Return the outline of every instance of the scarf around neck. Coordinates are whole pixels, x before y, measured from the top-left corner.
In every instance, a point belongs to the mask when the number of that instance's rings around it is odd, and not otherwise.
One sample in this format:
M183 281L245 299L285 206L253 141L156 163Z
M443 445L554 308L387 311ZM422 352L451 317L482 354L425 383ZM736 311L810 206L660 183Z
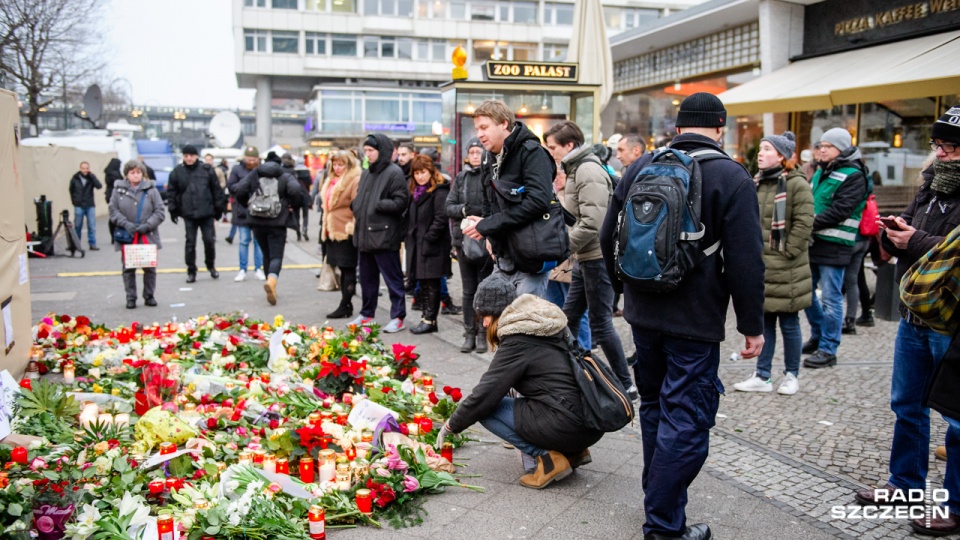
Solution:
M786 172L781 165L770 169L762 170L758 173L759 180L776 180L777 184L774 200L770 237L769 242L771 249L782 253L785 252L786 224L786 207L787 201Z
M960 161L943 161L937 160L934 164L934 176L930 188L934 191L947 195L951 195L957 192L960 187Z
M418 201L426 193L429 187L428 185L419 185L419 184L415 186L413 194L413 200Z

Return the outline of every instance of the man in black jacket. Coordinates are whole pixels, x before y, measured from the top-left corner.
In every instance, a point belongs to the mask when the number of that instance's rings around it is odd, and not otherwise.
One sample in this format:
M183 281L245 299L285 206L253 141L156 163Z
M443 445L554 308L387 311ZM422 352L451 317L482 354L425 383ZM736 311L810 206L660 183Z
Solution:
M635 375L641 398L639 412L642 434L644 469L642 481L646 522L642 528L647 540L676 537L689 540L710 538L710 528L703 523L687 527L685 510L688 486L697 476L709 453L709 430L713 426L723 388L718 373L727 309L732 297L739 333L745 336L744 358L754 358L763 348L764 263L761 257L763 246L755 186L749 173L738 163L722 157L702 161L702 199L701 220L705 228L701 246L710 246L719 241L723 253L716 251L690 270L675 290L662 293L644 292L629 284L623 284L624 317L631 325L637 352ZM722 103L713 95L698 92L682 101L676 123L678 134L670 147L688 153L701 150L719 150L727 115ZM613 254L613 238L621 210L634 178L624 178L616 189L601 230L601 246L610 276L616 276Z
M94 190L103 188L102 184L90 170L90 164L84 161L80 165L80 170L70 179L69 190L71 201L75 210L75 229L78 239L80 238L84 219L87 221L89 249L94 252L99 249L96 244L96 224Z
M514 113L501 100L486 100L475 110L474 121L478 139L487 151L485 167L491 171L485 175L485 198L482 216L472 215L467 217L471 224L463 230L463 234L478 240L487 239L491 242L496 260L496 272L506 273L516 286L518 296L527 293L545 298L550 268L535 274L517 271L506 240L508 232L525 227L549 211L551 202L554 198L553 179L556 174L555 162L535 134L515 118Z
M391 162L393 151L393 142L383 134L368 135L363 145L364 152L370 164L369 169L362 173L355 199L350 206L356 219L353 240L359 251L359 279L362 295L362 305L359 316L350 324L371 324L376 311L381 273L386 283L391 301L390 321L383 329L387 334L402 330L406 312L403 275L399 252L401 243L406 234L406 216L410 195L406 179L399 166Z
M177 223L180 216L184 218L186 234L185 257L187 268L187 283L196 282L196 240L198 227L201 232L204 245L205 263L213 279L217 279L219 274L215 267L215 239L214 222L221 217L226 208L226 198L215 173L211 167L199 161L197 148L192 145L185 145L182 150L183 162L171 172L168 184L169 200L168 204L172 222Z

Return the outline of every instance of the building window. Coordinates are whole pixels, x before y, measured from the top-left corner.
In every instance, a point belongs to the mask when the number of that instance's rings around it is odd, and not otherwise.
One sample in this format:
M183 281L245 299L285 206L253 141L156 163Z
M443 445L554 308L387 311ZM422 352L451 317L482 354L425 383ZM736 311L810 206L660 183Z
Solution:
M341 35L333 34L331 41L331 51L333 56L344 56L357 57L357 40L356 36L350 35Z
M514 2L513 7L513 17L512 22L516 23L531 24L537 24L537 4L532 2Z
M364 0L364 15L371 15L413 17L413 0Z
M379 41L377 37L373 36L368 36L363 38L363 47L364 51L363 56L366 57L379 57Z
M615 7L603 7L604 15L607 28L613 35L626 30L643 26L652 21L657 20L660 16L660 11L656 9L624 8Z
M447 61L449 56L447 53L447 44L440 40L432 40L432 57L433 61Z
M272 3L271 6L274 9L285 9L298 10L298 0L271 0Z
M408 60L413 58L413 40L408 38L401 38L397 40L397 57L400 59L406 59Z
M492 21L496 20L496 5L488 2L483 2L475 1L470 3L470 19L476 21Z
M356 13L356 4L355 0L305 0L305 9L309 11L328 11L338 13Z
M562 61L566 59L568 48L566 45L550 44L543 44L543 61Z
M461 0L452 0L449 5L449 18L456 20L466 20L467 18L466 2Z
M508 59L515 61L536 61L538 58L538 47L536 43L512 43L509 48L509 54Z
M327 37L326 34L307 32L305 45L306 47L306 54L311 55L326 55L326 41Z
M244 0L244 6L247 7L261 7L261 8L266 6L266 0Z
M267 33L262 31L250 30L245 30L245 48L246 52L267 52Z
M299 54L299 33L295 32L284 32L274 31L272 34L272 53L293 54Z
M380 37L380 56L383 58L395 58L396 54L396 45L394 37Z
M572 25L574 8L573 4L545 3L544 24L558 26L568 26Z

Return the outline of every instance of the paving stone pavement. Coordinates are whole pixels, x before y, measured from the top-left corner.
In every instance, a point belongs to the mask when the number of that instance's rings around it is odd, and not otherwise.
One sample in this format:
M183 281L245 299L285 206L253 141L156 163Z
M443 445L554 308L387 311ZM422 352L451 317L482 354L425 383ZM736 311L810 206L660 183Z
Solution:
M889 390L896 323L878 320L875 328L859 328L857 336L843 336L837 368L800 371L800 392L793 396L735 393L732 385L752 374L753 361L730 362L727 358L742 346L731 310L727 326L727 341L722 344L720 377L727 388L711 438L711 452L703 471L690 488L689 520L709 523L717 539L910 538L906 521L832 520L831 507L852 504L855 489L885 482L894 415L889 408ZM594 461L566 480L543 491L530 491L516 484L522 471L516 453L505 448L480 426L471 434L480 440L458 450L457 459L468 465L461 472L482 475L467 482L487 488L483 494L459 489L428 499L424 507L429 513L422 525L406 529L331 531L330 538L418 538L475 539L479 534L491 538L642 538L642 454L637 425L606 436L593 449ZM195 285L185 284L182 269L182 228L166 223L162 228L161 269L174 271L158 275L158 308L125 309L120 275L58 277L61 272L116 271L120 258L108 249L88 253L84 259L58 258L30 261L34 321L51 311L85 315L109 325L189 317L208 312L242 311L260 319L271 319L278 313L303 324L325 324L323 314L337 306L339 292L317 293L313 269L294 269L292 265L317 265L316 243L288 241L284 269L279 284L279 306L266 305L261 283L249 276L246 282L234 283L237 248L223 242L229 226L218 225L218 263L223 274L217 282L201 272ZM462 329L458 317L441 316L440 333L417 337L403 331L386 339L417 345L425 369L435 374L439 381L470 391L494 355L459 354ZM932 459L933 446L944 437L945 421L933 414L930 479L934 488L942 486L944 463ZM628 353L633 350L629 327L620 317L614 323ZM385 321L389 301L384 290L377 316ZM459 298L459 283L456 277L449 284L454 298ZM774 371L783 370L780 351L774 357ZM407 325L415 324L419 313L409 311ZM107 231L105 221L97 229Z

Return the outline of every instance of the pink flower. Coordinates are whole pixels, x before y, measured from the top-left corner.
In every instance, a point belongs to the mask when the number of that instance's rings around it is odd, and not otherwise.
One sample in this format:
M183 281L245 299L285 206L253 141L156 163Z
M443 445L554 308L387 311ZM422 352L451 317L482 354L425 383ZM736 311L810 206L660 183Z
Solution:
M385 477L387 477L391 476L391 472L388 470L381 467L376 468L376 473L380 476Z
M405 493L415 492L419 489L420 485L418 481L415 477L409 475L405 475L403 480L404 490Z
M38 458L34 458L34 459L31 463L30 468L35 471L41 469L46 469L48 466L46 462L42 459Z

